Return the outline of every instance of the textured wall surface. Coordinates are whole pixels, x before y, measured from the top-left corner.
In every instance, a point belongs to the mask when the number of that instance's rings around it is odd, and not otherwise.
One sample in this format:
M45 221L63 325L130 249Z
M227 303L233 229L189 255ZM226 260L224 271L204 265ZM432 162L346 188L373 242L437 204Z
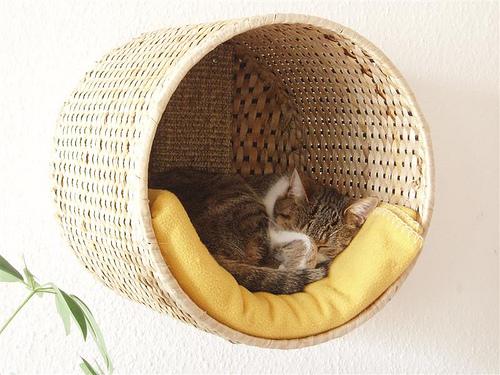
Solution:
M0 253L20 268L23 254L36 275L82 297L94 311L104 333L118 373L269 373L368 372L491 373L499 371L498 197L499 75L498 2L455 2L437 3L290 1L109 1L0 1ZM124 299L100 284L83 269L61 239L53 217L48 174L52 134L59 107L86 70L108 50L143 32L174 24L192 23L274 12L290 12L311 14L329 18L356 30L382 49L400 69L414 90L431 127L436 163L437 190L435 214L424 252L409 279L391 303L373 319L348 336L313 348L283 352L233 345ZM0 338L0 373L78 373L79 355L95 359L98 355L91 343L83 344L76 330L66 338L51 298L33 300ZM0 324L27 292L14 285L0 285Z

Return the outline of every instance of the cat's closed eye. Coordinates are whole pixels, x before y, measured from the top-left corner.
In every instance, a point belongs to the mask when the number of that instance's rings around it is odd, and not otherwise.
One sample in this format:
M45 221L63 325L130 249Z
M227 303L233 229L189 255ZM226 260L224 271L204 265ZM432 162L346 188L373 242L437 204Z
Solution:
M319 249L323 247L326 247L328 245L328 241L324 238L319 239L321 240L316 241L316 244L318 248Z
M291 219L291 216L287 214L281 213L280 212L277 216L277 217L285 219Z

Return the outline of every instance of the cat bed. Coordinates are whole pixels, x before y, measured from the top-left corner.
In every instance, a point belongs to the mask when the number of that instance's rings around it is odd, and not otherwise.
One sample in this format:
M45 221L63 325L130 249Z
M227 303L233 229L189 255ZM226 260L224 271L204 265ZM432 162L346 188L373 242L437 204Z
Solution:
M252 336L269 339L290 339L306 337L329 331L347 322L369 306L374 301L396 280L412 262L420 249L422 242L422 229L418 222L416 213L410 209L384 204L376 208L348 247L332 262L328 277L308 285L303 293L287 295L275 295L265 292L252 293L237 283L233 276L217 263L200 240L188 216L179 200L170 192L152 189L149 194L153 226L162 255L180 286L197 305L218 321L236 330Z
M173 267L166 264L154 231L148 199L148 188L159 187L151 176L174 167L186 167L223 173L260 174L289 171L295 168L353 197L376 196L383 202L410 208L419 214L425 234L429 225L433 204L433 161L428 129L411 91L395 67L376 47L354 32L340 25L320 18L297 15L271 15L170 28L147 33L109 52L86 75L64 104L56 127L52 165L53 191L62 232L84 266L110 287L131 299L234 342L273 348L293 348L311 345L337 337L358 326L381 308L401 285L415 262L410 263L372 303L356 310L347 320L323 327L310 334L260 336L221 321L209 314L180 286ZM179 234L173 248L183 248L189 236Z

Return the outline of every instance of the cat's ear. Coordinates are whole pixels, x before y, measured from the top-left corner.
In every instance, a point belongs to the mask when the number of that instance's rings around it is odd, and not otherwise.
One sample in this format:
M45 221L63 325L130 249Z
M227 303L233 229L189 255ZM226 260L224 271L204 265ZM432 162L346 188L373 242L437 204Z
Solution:
M360 228L368 216L379 203L379 199L374 197L365 197L357 200L346 208L344 212L344 215L346 223Z
M308 200L307 193L301 178L296 168L294 170L290 178L289 190L288 191L287 196L296 199L303 199Z

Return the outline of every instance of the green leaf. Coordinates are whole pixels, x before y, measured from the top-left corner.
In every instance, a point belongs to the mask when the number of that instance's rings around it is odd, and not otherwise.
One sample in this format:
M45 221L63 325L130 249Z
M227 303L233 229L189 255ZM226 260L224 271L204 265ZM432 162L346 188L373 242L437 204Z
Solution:
M71 311L73 317L75 321L79 327L83 337L85 342L87 338L87 323L84 312L76 301L72 297L68 295L63 291L61 289L61 292L65 298L68 305Z
M34 276L29 270L24 259L23 257L24 265L23 273L25 277L25 280L31 290L33 290L40 286L38 282L36 280Z
M94 361L98 371L101 374L105 374L105 373L102 368L97 361Z
M112 374L113 370L112 363L107 350L103 335L92 313L83 301L76 296L72 295L74 301L79 304L85 315L88 325L91 334L105 362L108 372Z
M92 367L88 361L86 361L82 356L81 358L83 362L80 365L80 367L84 373L84 374L89 375L98 375L97 371Z
M70 320L71 312L62 293L60 289L53 285L53 288L55 293L55 297L56 307L59 314L63 322L65 330L66 335L69 335L70 331Z
M0 282L23 282L23 278L21 274L3 257L0 254Z
M74 301L72 297L67 294L62 290L60 290L61 294L62 294L74 320L77 324L80 329L85 342L87 338L87 325L85 315L84 313L76 301Z
M53 284L52 286L55 292L56 304L59 314L60 314L64 324L66 333L68 335L70 331L70 316L75 321L80 330L85 341L86 341L87 337L87 323L84 312L78 303L70 296L62 290Z

